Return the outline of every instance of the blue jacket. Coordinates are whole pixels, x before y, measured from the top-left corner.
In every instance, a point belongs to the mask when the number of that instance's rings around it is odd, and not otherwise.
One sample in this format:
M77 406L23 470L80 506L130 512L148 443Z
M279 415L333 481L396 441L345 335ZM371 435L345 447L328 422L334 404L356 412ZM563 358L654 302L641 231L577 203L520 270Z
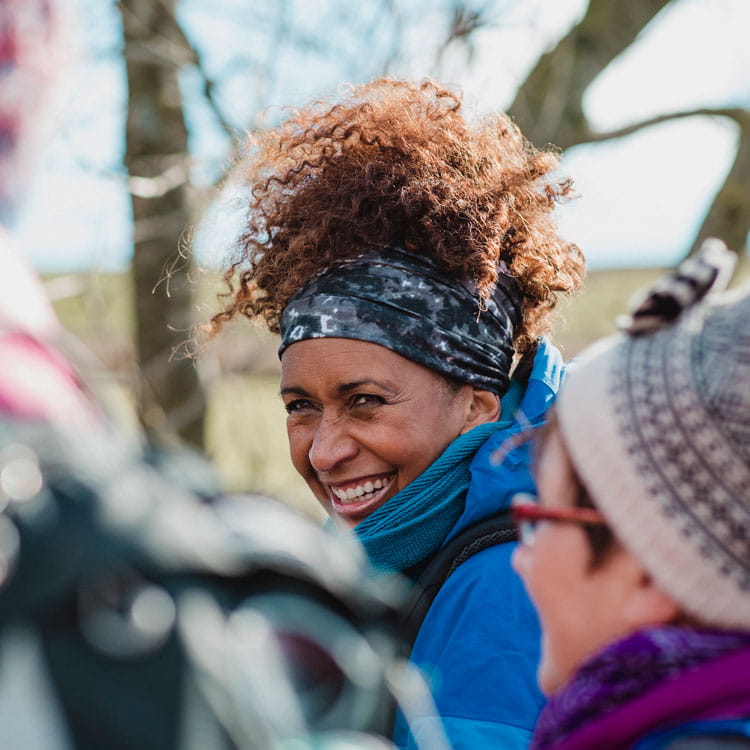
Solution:
M460 565L440 589L417 634L410 660L421 668L430 683L436 707L453 750L469 750L526 748L543 699L536 684L540 631L536 614L519 577L511 568L510 560L516 543L504 543L479 552ZM471 465L471 482L464 511L446 541L473 523L508 508L514 493L535 489L530 473L530 450L527 444L511 451L498 466L491 459L506 438L529 424L539 423L556 396L565 371L560 352L543 339L539 346L525 391L517 382L503 399L503 418L508 414L508 428L499 430L479 449ZM396 722L394 740L401 749L431 748L423 733L430 729L430 717L411 719L412 737L400 715Z

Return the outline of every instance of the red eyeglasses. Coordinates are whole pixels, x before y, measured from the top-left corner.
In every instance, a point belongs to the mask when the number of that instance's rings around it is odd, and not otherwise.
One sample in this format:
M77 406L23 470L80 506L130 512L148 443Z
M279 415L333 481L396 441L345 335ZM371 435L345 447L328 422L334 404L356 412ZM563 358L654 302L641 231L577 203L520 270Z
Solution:
M607 525L604 517L599 511L592 508L574 507L544 508L539 506L534 495L526 493L519 493L514 496L511 509L513 520L519 531L519 538L522 544L528 545L532 543L536 532L537 524L542 521L565 522L579 523L589 525Z

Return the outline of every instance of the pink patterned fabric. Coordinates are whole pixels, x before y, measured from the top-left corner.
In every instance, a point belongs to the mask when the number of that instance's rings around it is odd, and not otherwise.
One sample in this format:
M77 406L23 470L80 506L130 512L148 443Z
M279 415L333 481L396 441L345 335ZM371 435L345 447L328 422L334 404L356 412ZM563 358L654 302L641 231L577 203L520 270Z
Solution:
M60 353L24 332L0 332L0 417L21 420L44 421L66 430L82 427L97 419L98 410L87 396L74 370Z
M54 56L61 47L57 43L57 19L50 0L0 0L0 223L7 225L10 219L28 168L28 152L40 115L40 102L44 100L51 83L57 73L58 63Z

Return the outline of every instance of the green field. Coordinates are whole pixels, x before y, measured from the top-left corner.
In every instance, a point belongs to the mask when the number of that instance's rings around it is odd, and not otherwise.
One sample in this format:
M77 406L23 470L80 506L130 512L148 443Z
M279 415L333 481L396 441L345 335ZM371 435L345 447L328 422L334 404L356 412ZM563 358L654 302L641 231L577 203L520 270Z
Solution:
M232 491L257 491L277 496L319 519L322 513L293 469L288 457L284 410L278 392L278 361L275 354L276 340L249 323L233 325L222 342L214 342L198 365L207 372L209 403L206 424L207 451L217 467L226 489ZM46 280L62 322L98 357L107 370L117 375L106 383L108 393L115 396L121 412L126 414L133 371L130 337L134 327L129 274L92 275L58 277ZM615 330L615 317L626 310L633 295L661 273L660 269L590 272L583 293L561 305L554 336L566 359L573 357L588 343ZM213 286L205 285L198 292L197 319L204 320L210 315ZM737 285L750 276L750 264L745 260L732 285Z

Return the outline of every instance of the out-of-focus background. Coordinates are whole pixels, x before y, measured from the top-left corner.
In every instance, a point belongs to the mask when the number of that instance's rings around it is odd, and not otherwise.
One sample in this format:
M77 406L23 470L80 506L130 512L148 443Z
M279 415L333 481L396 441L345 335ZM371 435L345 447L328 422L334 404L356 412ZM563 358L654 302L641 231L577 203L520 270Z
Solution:
M562 308L556 336L568 358L613 327L633 292L694 250L705 236L718 235L740 254L740 279L748 277L747 245L750 216L750 4L745 0L240 0L70 0L69 60L57 95L45 116L46 148L16 233L24 252L42 274L60 317L115 377L97 381L117 411L156 434L176 436L208 452L215 461L227 489L253 489L276 495L315 515L321 514L288 462L282 403L277 393L276 341L247 322L236 324L195 358L187 357L194 328L217 310L221 262L230 256L242 218L242 187L223 179L244 132L278 123L285 107L382 74L419 79L429 75L464 92L467 109L477 115L507 110L535 145L554 144L562 150L564 171L573 177L582 197L559 212L564 233L583 248L591 268L585 292Z

